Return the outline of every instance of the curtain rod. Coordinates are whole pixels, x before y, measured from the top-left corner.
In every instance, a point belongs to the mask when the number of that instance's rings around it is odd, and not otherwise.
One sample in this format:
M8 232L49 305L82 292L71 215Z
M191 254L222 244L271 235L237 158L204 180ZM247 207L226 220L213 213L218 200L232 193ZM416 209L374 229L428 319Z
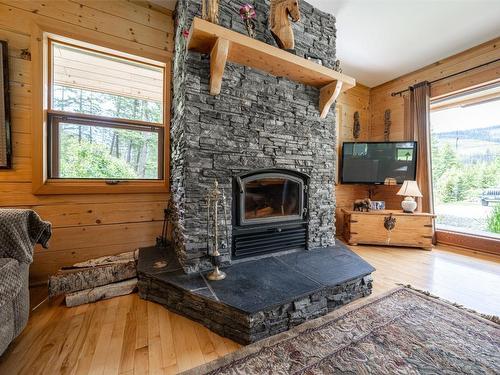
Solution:
M500 61L500 58L493 60L474 67L458 72L449 75L444 77L439 78L429 82L431 85L439 81L447 79L467 72L486 66ZM396 92L392 92L391 95L392 97L396 96L400 96L404 93L410 90L410 88Z

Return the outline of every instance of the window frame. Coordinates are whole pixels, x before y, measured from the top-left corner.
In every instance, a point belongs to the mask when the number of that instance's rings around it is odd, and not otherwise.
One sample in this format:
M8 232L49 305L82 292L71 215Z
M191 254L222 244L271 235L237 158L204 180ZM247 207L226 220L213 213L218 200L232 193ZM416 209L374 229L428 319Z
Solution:
M163 179L164 150L163 148L164 142L162 142L164 135L163 127L157 126L153 126L149 123L141 123L137 121L132 121L88 115L69 115L65 112L49 111L47 118L48 134L50 135L47 139L47 164L49 179L66 180L70 178L53 177L59 175L59 135L58 128L61 122L69 122L86 126L104 127L118 129L145 131L150 131L158 134L159 139L158 156L158 178L152 179L131 179L109 178L74 178L82 181L103 180L108 184L115 184L124 181L158 181Z
M498 255L500 255L500 240L485 233L481 234L470 233L465 231L460 231L460 228L455 229L442 228L438 228L436 222L434 232L436 243L448 246L452 246ZM444 94L432 96L431 91L430 106L430 111L435 110L440 110L454 107L463 103L475 103L490 100L492 96L482 96L469 100L462 101L458 100L448 105L441 103L449 99L465 95L469 92L480 92L498 84L497 81L491 82L487 82L458 90L448 92ZM434 191L433 183L431 179L431 187ZM432 153L429 156L432 163ZM434 207L434 200L432 204Z
M34 194L87 194L120 193L169 193L169 154L170 142L169 135L171 92L171 60L172 56L170 52L140 46L133 43L126 45L111 43L102 35L96 32L90 32L83 35L73 35L65 30L55 29L51 26L36 24L33 28L31 40L33 85L32 106L33 115L32 120L33 159L32 166L32 190ZM121 59L126 59L163 68L163 121L159 123L151 123L142 121L113 118L52 110L50 104L52 97L52 74L50 40L55 42L114 56ZM61 114L72 118L91 119L97 122L112 122L118 124L126 123L131 125L160 128L163 135L163 141L160 146L163 151L162 156L158 158L162 174L162 179L80 179L50 178L48 158L50 153L49 144L50 119Z

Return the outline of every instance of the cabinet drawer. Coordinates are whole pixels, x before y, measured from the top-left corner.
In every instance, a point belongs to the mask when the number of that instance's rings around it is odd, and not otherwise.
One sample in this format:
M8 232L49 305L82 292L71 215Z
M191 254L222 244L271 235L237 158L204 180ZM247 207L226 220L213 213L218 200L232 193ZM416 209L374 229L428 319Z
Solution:
M351 214L349 225L350 243L365 243L385 245L395 245L421 247L432 247L432 218L424 216L398 215L392 215L395 220L395 226L393 230L389 231L384 227L384 220L389 214L372 215L355 214Z

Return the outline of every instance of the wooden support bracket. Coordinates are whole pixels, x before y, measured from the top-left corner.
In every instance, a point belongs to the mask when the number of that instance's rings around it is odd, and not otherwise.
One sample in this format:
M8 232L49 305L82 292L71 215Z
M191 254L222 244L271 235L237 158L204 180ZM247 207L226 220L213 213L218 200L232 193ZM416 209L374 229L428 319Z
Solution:
M342 88L343 82L339 80L340 81L333 82L325 86L320 89L320 98L319 103L320 117L325 119L327 115L331 106L335 101L341 92Z
M229 40L218 37L211 51L210 56L210 95L218 95L221 89L222 79L224 72L228 54L229 50Z
M355 86L355 79L319 64L237 32L199 18L195 17L191 26L187 43L187 49L205 54L210 54L211 59L210 74L210 95L216 95L220 93L223 75L227 61L262 71L274 76L288 79L305 85L309 85L320 89L320 100L319 100L321 117L325 118L331 106L341 92L346 91Z

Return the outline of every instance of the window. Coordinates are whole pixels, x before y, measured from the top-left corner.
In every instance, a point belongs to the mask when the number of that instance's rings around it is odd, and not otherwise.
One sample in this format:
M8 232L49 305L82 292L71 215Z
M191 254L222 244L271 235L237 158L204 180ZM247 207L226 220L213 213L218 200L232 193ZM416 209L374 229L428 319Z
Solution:
M437 215L436 226L438 230L452 231L481 236L500 238L500 86L496 85L448 98L444 100L434 101L431 106L431 133L433 190L435 211Z
M162 180L164 176L164 91L165 67L161 64L155 65L101 51L97 46L95 50L90 48L48 39L48 93L47 132L48 138L47 173L49 179L113 180L109 183L130 180Z

